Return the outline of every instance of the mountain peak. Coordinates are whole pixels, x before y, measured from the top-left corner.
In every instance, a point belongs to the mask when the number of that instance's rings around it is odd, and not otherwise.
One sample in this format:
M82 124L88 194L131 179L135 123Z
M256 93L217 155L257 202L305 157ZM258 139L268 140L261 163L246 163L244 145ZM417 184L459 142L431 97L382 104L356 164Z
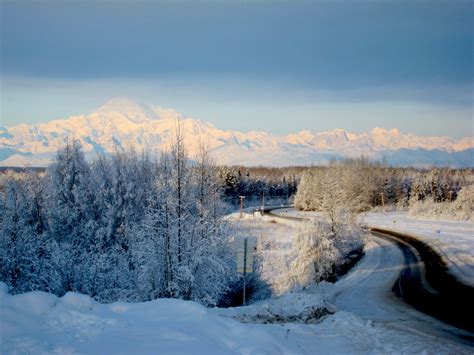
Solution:
M126 97L114 97L108 100L97 109L100 111L113 111L127 109L136 109L141 108L141 105Z
M371 130L373 131L369 132L374 135L386 135L397 136L401 135L400 131L396 128L393 128L389 130L384 128L377 127Z
M137 123L157 118L155 113L151 110L145 105L141 105L135 102L128 98L124 97L116 97L107 101L101 106L96 110L96 113L107 114L120 114L124 116Z
M374 135L385 135L389 133L390 132L386 130L386 129L378 127L376 127L372 129L370 133Z

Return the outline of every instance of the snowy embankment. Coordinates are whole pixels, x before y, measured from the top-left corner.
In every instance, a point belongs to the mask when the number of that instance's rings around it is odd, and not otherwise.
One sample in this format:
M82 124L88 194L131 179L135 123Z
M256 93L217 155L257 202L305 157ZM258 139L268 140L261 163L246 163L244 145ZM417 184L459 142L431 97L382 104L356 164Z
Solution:
M365 214L361 217L361 221L370 227L376 227L408 234L416 237L434 248L439 254L443 256L452 273L463 282L474 287L474 223L470 222L417 219L411 218L407 213L399 212L387 212L385 213L369 213Z
M93 354L151 354L164 353L168 354L185 353L193 354L258 353L279 353L292 351L281 341L285 339L255 326L243 324L235 320L218 316L198 303L173 299L161 299L150 302L101 304L93 301L90 297L75 293L68 293L60 298L44 292L33 292L12 296L6 294L5 284L1 284L2 288L0 309L1 351L8 354L21 353L51 353L68 354L72 353Z
M242 309L251 307L255 313L263 314L267 306L276 311L279 306L283 313L306 302L311 296L303 300L296 294L277 299L273 305L271 299L248 307L229 309L209 309L195 302L172 299L161 299L149 302L101 304L84 295L71 292L60 298L44 292L32 292L13 296L7 294L5 284L0 283L0 351L6 354L220 354L295 354L442 353L469 354L469 347L438 341L432 338L388 328L363 319L351 313L341 311L324 318L317 324L290 323L274 324L253 324L238 321ZM227 313L224 317L219 313Z

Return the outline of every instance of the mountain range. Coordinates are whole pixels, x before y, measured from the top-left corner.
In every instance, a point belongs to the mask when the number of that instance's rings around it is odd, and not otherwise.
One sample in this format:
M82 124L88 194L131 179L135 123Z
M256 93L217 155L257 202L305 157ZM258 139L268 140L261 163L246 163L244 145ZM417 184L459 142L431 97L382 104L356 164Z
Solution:
M459 140L448 137L429 137L403 133L395 129L374 128L371 132L359 134L352 133L339 129L323 132L304 131L284 136L278 136L260 131L243 132L228 130L220 130L213 125L202 120L183 116L173 110L151 105L142 105L125 98L114 98L89 114L74 116L41 124L0 127L0 166L44 166L51 162L56 152L67 140L72 138L80 141L88 158L92 159L99 154L106 154L133 148L137 151L158 152L169 148L173 140L178 120L191 157L197 152L202 141L207 146L218 164L254 166L258 165L277 166L324 164L333 159L364 156L374 159L383 159L394 165L474 167L474 136L469 136Z

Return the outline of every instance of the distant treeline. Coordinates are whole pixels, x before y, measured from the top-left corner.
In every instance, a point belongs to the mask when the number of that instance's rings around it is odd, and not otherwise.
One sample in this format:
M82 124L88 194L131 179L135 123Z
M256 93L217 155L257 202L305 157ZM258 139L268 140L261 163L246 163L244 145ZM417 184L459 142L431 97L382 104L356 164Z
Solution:
M382 162L375 162L361 156L361 158L333 161L327 166L302 167L273 167L217 166L217 175L218 192L223 201L230 205L235 206L239 204L239 196L245 196L245 206L260 205L264 197L266 203L295 203L300 210L318 210L322 191L330 189L336 193L339 191L346 197L342 200L354 210L361 211L381 205L395 205L399 207L409 206L409 202L431 200L435 202L455 201L462 187L473 184L473 169L434 168L392 167ZM19 172L44 173L46 168L37 167L21 168L4 168L0 169L0 192L3 187L2 181L7 171Z
M221 166L218 170L222 188L223 199L230 204L237 204L239 201L239 196L245 196L246 205L253 205L261 203L264 197L267 203L288 203L296 193L301 175L308 167L285 167L281 168L267 167Z
M0 167L0 174L3 173L5 173L9 171L20 172L30 171L31 172L42 172L46 171L47 168L45 167Z
M323 210L322 201L329 198L349 210L355 212L365 211L373 207L384 205L394 205L400 208L408 207L413 202L430 200L436 203L456 200L462 188L470 186L474 183L473 169L459 169L443 168L423 169L391 167L381 163L371 161L365 158L360 158L332 162L329 166L321 167L312 167L303 172L295 199L296 207L303 210Z

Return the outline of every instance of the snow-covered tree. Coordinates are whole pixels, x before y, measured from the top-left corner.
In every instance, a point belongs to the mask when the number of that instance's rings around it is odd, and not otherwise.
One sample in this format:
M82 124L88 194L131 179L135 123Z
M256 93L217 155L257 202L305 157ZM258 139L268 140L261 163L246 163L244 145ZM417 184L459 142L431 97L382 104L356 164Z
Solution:
M330 225L316 220L312 220L304 224L304 225L295 236L293 240L293 253L295 257L291 270L292 278L296 284L305 285L323 280L331 274L334 266L340 256L338 249L336 248L334 236Z
M200 151L193 169L194 200L196 201L196 214L195 227L192 233L190 247L190 268L193 278L189 297L207 304L216 304L220 296L226 291L229 284L232 280L235 267L233 261L233 256L229 242L229 234L225 223L222 219L220 197L221 193L216 175L216 168L205 146L201 144Z
M83 229L82 227L86 221L85 211L88 207L83 188L87 185L87 177L89 170L79 142L67 142L64 148L59 150L53 163L47 170L47 207L52 247L52 257L56 269L60 274L60 283L63 288L60 292L79 291L80 286L76 283L80 278L79 274L84 270L79 270L84 263L80 260L89 244L88 240L82 235Z
M216 304L232 279L232 264L228 234L221 216L219 182L218 184L216 169L206 150L203 147L194 165L190 164L182 139L178 134L169 154L162 155L156 182L156 201L147 212L135 251L136 257L144 260L139 264L143 269L141 276L144 280L142 285L146 287L150 297L176 297L197 300L205 304ZM156 273L159 268L162 272Z
M51 283L55 275L51 275L49 247L46 235L48 228L45 212L42 177L28 172L20 174L10 174L5 185L3 211L0 226L0 249L1 277L9 286L17 292L23 292L31 290L49 290L53 287Z
M456 200L453 204L454 204L454 209L455 213L458 213L461 217L460 219L470 220L474 220L474 184L463 187L460 191Z

